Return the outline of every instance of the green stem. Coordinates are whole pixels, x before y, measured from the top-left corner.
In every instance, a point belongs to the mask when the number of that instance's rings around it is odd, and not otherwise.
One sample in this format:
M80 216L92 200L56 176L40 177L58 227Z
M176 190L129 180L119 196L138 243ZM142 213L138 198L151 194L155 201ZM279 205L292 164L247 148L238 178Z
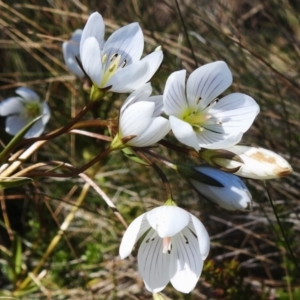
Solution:
M288 249L292 259L300 275L300 268L297 262L297 260L292 250L289 242L283 227L278 215L276 211L276 209L271 197L270 192L269 194L269 189L268 189L266 181L264 181L264 182L268 197L269 200L275 216L281 232L285 241L286 245Z
M166 176L160 168L152 161L143 153L140 151L136 151L136 153L154 169L160 177L163 183L166 190L167 195L167 199L173 199L172 195L172 191L170 185L170 184Z

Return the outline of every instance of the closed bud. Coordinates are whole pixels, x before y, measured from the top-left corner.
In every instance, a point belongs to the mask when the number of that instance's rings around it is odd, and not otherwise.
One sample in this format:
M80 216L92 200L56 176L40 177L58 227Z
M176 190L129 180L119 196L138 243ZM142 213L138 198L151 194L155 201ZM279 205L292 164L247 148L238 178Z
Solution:
M278 178L283 177L289 175L292 171L292 167L284 158L277 154L269 150L263 148L255 147L250 147L237 145L226 149L227 150L235 155L234 158L236 159L224 158L217 156L211 158L214 164L222 168L229 169L233 170L233 173L239 176L249 178L262 180ZM240 161L235 158L239 157Z
M200 195L204 196L208 200L219 205L219 206L228 210L240 210L242 211L251 209L252 197L249 191L243 181L238 177L232 174L224 172L214 168L207 166L199 166L194 168L199 174L207 176L217 181L222 184L222 187L210 185L202 182L199 176L200 180L190 179L188 180Z

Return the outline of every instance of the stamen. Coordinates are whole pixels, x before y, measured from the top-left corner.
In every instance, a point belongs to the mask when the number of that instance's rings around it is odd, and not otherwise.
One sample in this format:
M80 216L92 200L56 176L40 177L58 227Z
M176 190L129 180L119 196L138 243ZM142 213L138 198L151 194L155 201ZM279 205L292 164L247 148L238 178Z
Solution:
M107 59L107 54L104 54L102 58L102 62L103 64L106 63Z
M26 117L33 119L41 115L42 114L41 109L41 104L39 102L35 102L35 101L33 102L23 102L23 104L25 107L25 111Z
M208 104L208 106L212 106L219 102L219 100L221 99L217 98L215 99Z
M124 68L127 64L127 60L124 60L122 64L121 63L121 68Z
M116 53L112 55L110 61L113 62L119 55Z
M199 97L196 101L197 106L198 105L200 101L201 99L202 101L202 97Z
M189 242L188 238L184 235L183 236L185 240L185 243L188 244L189 244Z
M144 242L149 243L151 240L151 242L154 241L157 235L157 233L155 230L152 235L150 236L152 237L150 237Z
M109 68L108 70L109 72L113 72L115 70L116 66L116 64L112 64Z
M100 86L105 86L106 82L114 75L118 68L120 63L121 55L117 54L112 55L110 59L110 62L104 71L103 77Z

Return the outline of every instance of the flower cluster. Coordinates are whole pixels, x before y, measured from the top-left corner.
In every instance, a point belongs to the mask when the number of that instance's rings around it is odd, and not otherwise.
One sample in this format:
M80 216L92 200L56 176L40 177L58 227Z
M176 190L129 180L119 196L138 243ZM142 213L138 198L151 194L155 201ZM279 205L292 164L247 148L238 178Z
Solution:
M167 162L166 164L177 170L202 197L228 210L249 210L252 206L252 196L244 183L238 176L260 179L268 179L291 173L291 167L283 158L270 151L259 148L237 146L245 132L250 128L260 109L255 100L249 96L242 93L234 93L218 98L232 83L232 75L226 63L222 61L212 62L198 68L192 72L186 82L186 70L176 71L167 79L163 95L151 96L152 90L149 81L161 63L164 54L160 49L141 59L144 44L142 31L136 22L118 29L104 42L104 24L101 15L93 13L89 18L83 31L78 50L84 72L91 80L93 84L90 93L91 100L98 100L108 92L132 92L125 101L120 109L118 120L118 128L110 146L112 150L130 148L134 150L143 148L150 153L148 147L162 140L171 130L179 142L194 149L207 164L196 166L182 166ZM190 292L195 286L201 274L204 259L207 257L210 243L208 233L200 221L193 215L176 206L173 200L168 200L165 204L141 215L131 223L125 233L120 246L120 257L125 258L130 254L136 242L142 238L138 253L138 267L147 289L154 293L161 291L170 281L174 288L184 293ZM71 67L74 60L65 58L68 67L75 74ZM75 51L70 47L69 55ZM262 155L271 159L262 159Z
M84 28L76 30L69 41L65 41L62 46L64 60L67 67L75 76L89 80L91 84L89 89L90 105L112 93L130 93L120 108L119 113L114 120L99 120L108 127L110 136L102 139L111 142L101 158L115 150L130 151L130 158L154 168L165 184L168 199L164 204L149 211L136 218L128 227L121 242L119 253L122 259L130 255L136 242L141 239L141 243L138 252L138 268L147 289L151 292L156 293L164 289L169 282L179 291L185 293L191 292L197 284L202 271L204 261L208 255L210 244L209 236L203 224L192 214L178 207L173 200L171 189L163 172L156 163L162 163L178 172L201 197L228 210L250 210L253 204L251 194L240 177L264 180L286 176L292 172L292 168L284 158L271 151L262 148L237 145L253 123L260 110L259 106L253 98L245 94L238 92L220 96L232 83L233 77L228 65L223 61L212 62L199 67L187 77L186 70L175 71L167 78L163 95L152 95L151 79L162 63L163 53L160 46L143 58L144 36L138 23L129 24L115 31L105 41L105 25L101 15L96 12L90 15ZM23 134L25 138L37 137L41 135L50 117L50 111L47 102L41 102L39 96L29 88L21 87L15 91L18 96L9 98L0 103L0 115L6 118L6 132L15 136L31 122L32 126ZM175 151L196 156L201 164L189 165L171 162L156 151L157 147L153 147L156 142ZM68 133L89 108L87 105L61 132ZM179 142L174 145L173 139L163 140L171 132ZM89 167L98 160L94 159L86 165ZM85 168L77 168L78 174L83 172Z

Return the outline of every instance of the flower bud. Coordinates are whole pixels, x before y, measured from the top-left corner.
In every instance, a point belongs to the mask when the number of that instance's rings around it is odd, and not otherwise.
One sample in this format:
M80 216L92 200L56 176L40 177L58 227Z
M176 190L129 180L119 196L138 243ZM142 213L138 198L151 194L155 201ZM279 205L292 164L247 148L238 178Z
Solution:
M243 181L238 177L232 174L224 172L214 168L207 166L199 166L193 168L202 176L199 176L199 180L195 180L195 178L188 180L196 190L200 194L210 201L219 205L219 206L228 210L240 210L242 211L251 209L252 197L249 191ZM223 187L217 186L213 186L202 182L201 177L202 179L203 174L217 181L223 185Z
M228 169L233 169L236 175L248 178L264 180L278 178L283 177L288 175L292 172L292 168L288 162L284 158L277 154L269 150L263 148L255 147L250 147L237 145L226 149L236 155L236 157L239 157L241 161L236 160L238 159L233 160L229 158L224 158L220 156L215 156L210 158L214 164L220 167Z

